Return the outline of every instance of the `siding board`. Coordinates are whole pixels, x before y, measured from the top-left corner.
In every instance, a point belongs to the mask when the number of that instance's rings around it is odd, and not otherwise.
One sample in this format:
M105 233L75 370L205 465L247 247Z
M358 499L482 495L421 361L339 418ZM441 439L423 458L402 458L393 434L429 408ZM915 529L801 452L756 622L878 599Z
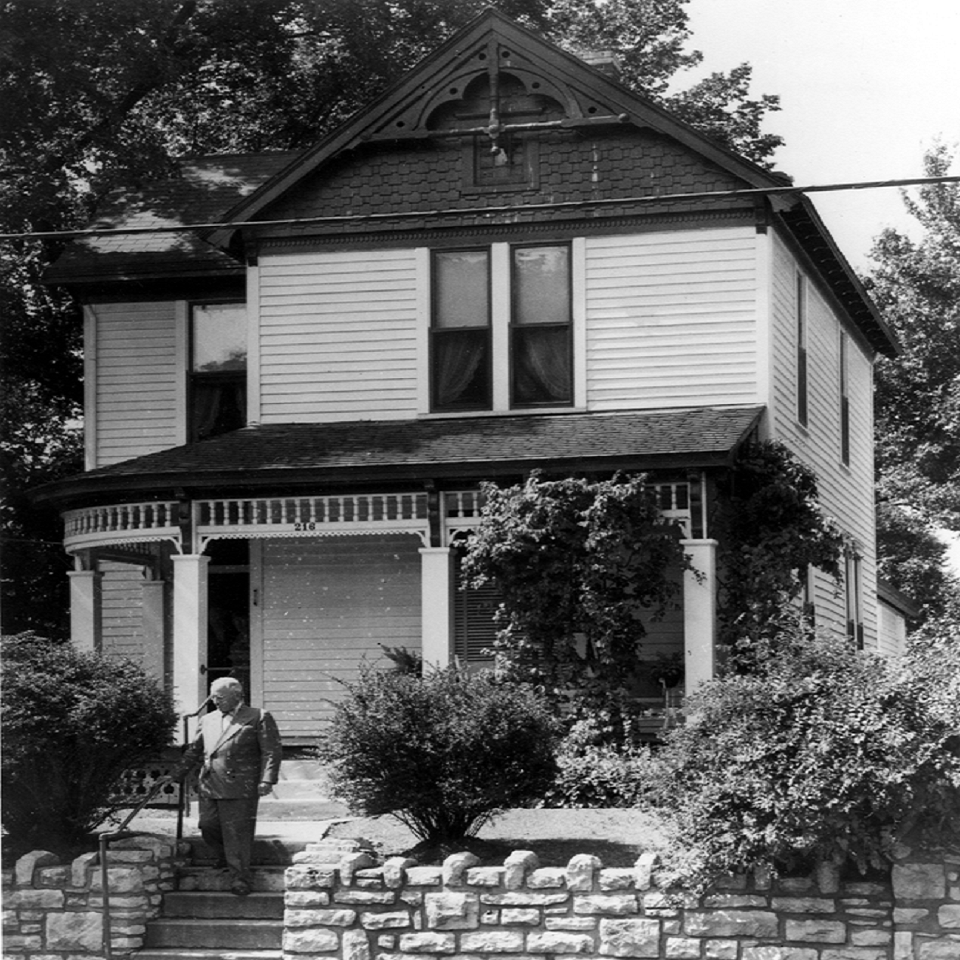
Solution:
M587 404L591 410L654 408L670 405L757 403L758 383L755 352L756 324L756 236L752 228L738 227L587 239L585 273L587 364Z

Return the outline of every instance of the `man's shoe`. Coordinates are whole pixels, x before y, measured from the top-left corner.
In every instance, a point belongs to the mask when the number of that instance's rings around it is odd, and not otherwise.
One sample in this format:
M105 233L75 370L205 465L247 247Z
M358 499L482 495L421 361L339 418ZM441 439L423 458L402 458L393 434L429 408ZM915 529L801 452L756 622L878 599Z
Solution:
M251 892L251 888L250 884L242 880L237 880L232 883L230 889L231 893L237 896L248 896Z

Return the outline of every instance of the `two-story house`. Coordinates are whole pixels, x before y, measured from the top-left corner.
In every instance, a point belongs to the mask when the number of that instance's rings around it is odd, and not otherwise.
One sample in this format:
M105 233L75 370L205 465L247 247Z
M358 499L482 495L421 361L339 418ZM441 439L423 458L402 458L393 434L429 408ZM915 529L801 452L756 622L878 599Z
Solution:
M711 527L717 480L751 437L779 438L817 471L823 508L841 524L851 544L843 590L813 570L808 590L820 623L854 631L868 648L879 645L873 498L872 367L875 355L896 350L893 339L809 202L778 176L724 149L597 69L490 11L480 17L340 129L303 153L208 157L183 162L181 177L117 198L92 235L73 241L48 278L73 290L85 309L87 472L41 491L65 516L75 643L132 656L169 683L182 709L196 708L214 677L231 672L250 684L253 701L275 712L288 742L309 741L361 661L380 659L382 645L420 650L430 664L477 660L492 636L490 595L458 589L458 542L477 521L479 481L518 482L536 468L551 476L647 471L666 514L683 523L685 548L700 576L686 575L679 610L654 626L644 653L683 651L688 689L715 669L717 546Z

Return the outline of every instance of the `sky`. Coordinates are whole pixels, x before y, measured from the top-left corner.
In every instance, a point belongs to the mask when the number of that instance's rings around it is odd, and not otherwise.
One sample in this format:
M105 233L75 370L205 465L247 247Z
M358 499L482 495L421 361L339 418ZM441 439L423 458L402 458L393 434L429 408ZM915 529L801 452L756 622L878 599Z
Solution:
M960 174L960 0L690 0L686 8L693 34L690 46L705 54L702 69L683 74L683 85L715 70L727 70L746 60L753 66L752 95L779 94L782 110L767 116L763 130L780 134L787 143L774 154L776 168L790 174L797 185L897 179L922 176L922 153L938 139L956 146L957 159L950 173ZM868 254L874 237L889 225L916 237L915 224L906 213L897 187L826 194L811 194L811 198L844 254L858 272L870 269Z

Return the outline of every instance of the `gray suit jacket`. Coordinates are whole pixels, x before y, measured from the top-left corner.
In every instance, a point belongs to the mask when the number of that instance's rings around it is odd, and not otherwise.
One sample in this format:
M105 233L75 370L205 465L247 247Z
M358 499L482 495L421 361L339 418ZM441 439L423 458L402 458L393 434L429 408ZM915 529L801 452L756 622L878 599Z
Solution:
M180 777L200 766L199 793L201 798L216 799L238 799L258 796L258 786L260 782L277 783L282 756L281 739L275 722L269 713L242 704L236 711L230 726L223 731L221 713L215 710L202 717L197 736L185 752L178 771Z

